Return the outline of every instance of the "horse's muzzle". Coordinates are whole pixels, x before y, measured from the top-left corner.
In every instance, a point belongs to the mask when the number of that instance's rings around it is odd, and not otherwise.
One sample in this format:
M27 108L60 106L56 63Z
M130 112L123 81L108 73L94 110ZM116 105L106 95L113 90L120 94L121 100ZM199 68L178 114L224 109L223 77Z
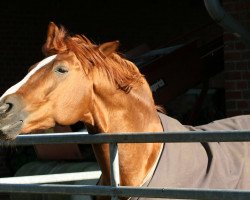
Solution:
M16 137L21 131L26 114L25 113L23 108L24 108L23 104L22 99L19 95L13 94L11 94L7 96L0 102L0 139L11 140L15 139Z

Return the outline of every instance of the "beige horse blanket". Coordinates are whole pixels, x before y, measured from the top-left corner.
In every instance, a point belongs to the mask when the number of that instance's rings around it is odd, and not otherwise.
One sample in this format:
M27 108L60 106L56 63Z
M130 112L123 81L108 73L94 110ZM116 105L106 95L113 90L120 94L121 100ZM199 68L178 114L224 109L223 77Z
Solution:
M182 188L203 188L226 189L250 189L250 142L215 142L211 143L171 143L165 144L158 163L153 175L143 186L148 187ZM219 130L250 130L250 115L244 115L220 120L204 125L195 127L189 126L185 126L176 120L160 113L159 115L165 132L172 131L189 131L202 130L206 131ZM147 199L145 198L139 198L141 200ZM134 200L138 198L131 198Z

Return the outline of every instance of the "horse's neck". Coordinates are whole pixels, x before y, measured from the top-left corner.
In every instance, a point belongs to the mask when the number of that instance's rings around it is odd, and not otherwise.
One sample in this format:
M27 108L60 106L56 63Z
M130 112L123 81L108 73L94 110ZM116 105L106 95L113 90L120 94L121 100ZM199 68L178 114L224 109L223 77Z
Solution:
M159 132L163 130L151 96L144 96L150 91L142 91L148 89L146 84L145 88L132 89L131 93L129 94L122 92L111 94L110 91L105 92L99 95L94 98L93 118L94 126L88 126L89 130L94 133L103 132L101 133L108 132L110 133L115 132ZM121 179L121 185L140 185L154 164L158 157L161 145L159 144L119 144L120 175ZM107 144L103 144L99 145L92 145L97 159L103 173L101 183L107 186L110 182L109 175L109 149Z
M128 93L126 93L114 87L94 87L92 102L91 115L91 122L92 128L93 133L116 132L151 132L162 131L161 124L157 113L152 94L148 85L144 79L142 79L144 83L139 86L134 88Z

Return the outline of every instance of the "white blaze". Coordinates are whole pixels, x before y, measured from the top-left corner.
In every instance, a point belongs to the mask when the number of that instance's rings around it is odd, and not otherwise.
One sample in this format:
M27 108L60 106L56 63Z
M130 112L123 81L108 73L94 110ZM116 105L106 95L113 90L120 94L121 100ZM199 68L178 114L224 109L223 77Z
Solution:
M7 95L15 93L19 88L25 84L34 73L56 58L57 55L54 55L50 56L44 59L37 64L37 66L32 69L21 81L11 87L1 96L0 101L4 98L3 97L7 96Z

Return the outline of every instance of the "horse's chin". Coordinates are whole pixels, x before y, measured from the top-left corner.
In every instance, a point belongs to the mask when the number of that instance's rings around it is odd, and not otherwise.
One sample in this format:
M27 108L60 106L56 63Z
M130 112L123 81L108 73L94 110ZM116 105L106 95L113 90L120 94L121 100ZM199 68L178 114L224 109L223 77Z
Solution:
M0 139L5 140L13 140L18 136L21 131L22 125L23 125L23 121L21 120L19 120L14 122L6 124L1 124L0 127Z

